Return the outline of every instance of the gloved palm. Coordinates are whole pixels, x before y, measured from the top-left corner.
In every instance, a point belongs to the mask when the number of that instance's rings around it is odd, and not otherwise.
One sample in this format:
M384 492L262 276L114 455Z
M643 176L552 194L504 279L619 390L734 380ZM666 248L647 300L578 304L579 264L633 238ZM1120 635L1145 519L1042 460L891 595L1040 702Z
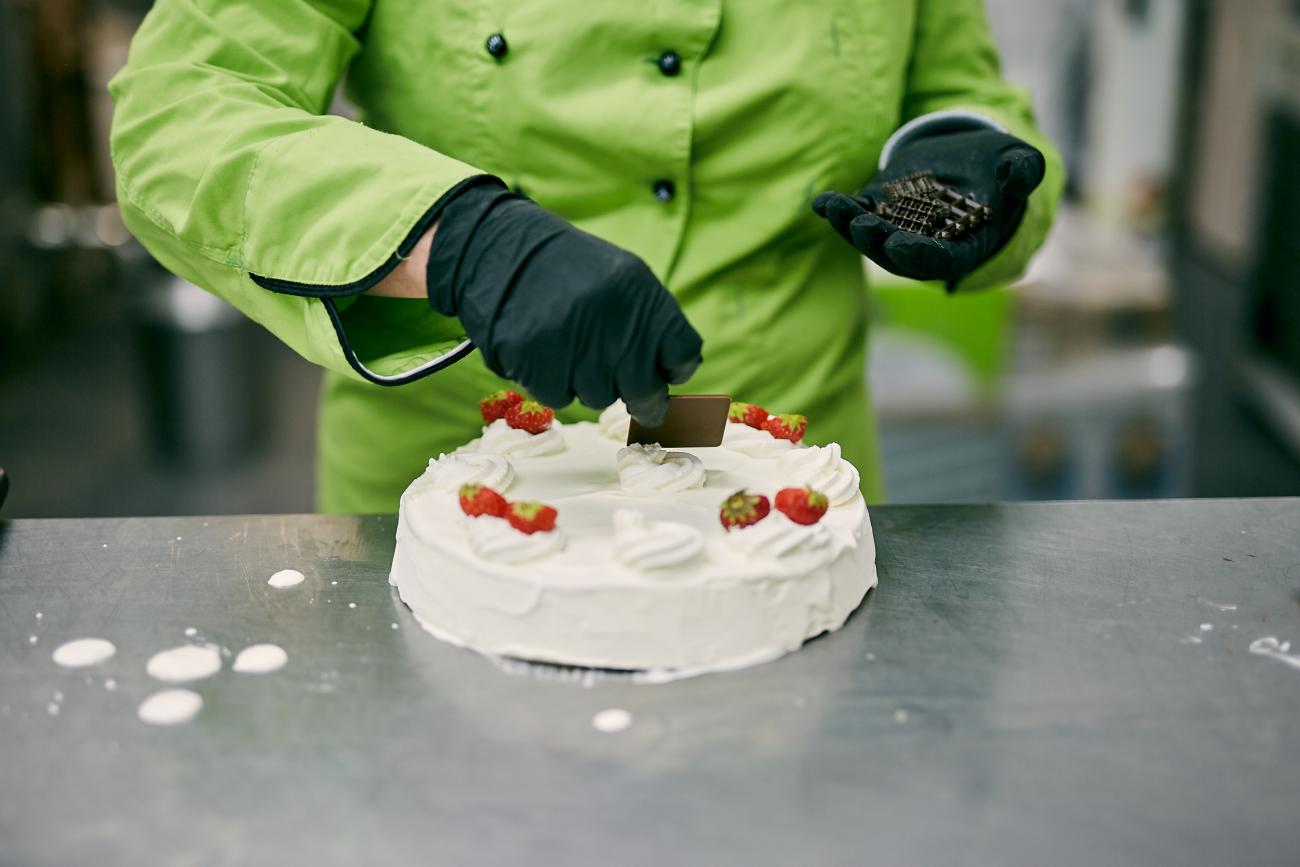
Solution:
M886 270L904 277L921 280L943 280L953 284L991 258L1013 235L1023 216L1030 193L1042 182L1046 161L1036 148L1013 136L991 129L936 133L904 144L862 190L853 196L829 191L818 196L812 205L816 213L829 221L842 237ZM957 238L944 240L901 230L873 210L885 200L885 183L916 173L930 171L938 182L992 208L992 218Z
M494 186L479 185L462 192L443 210L430 252L427 282L430 305L443 314L458 317L491 371L520 385L541 402L557 409L576 397L588 407L603 408L621 397L637 420L652 426L661 422L667 406L668 385L686 381L700 363L701 340L673 297L639 257L579 229L524 197Z

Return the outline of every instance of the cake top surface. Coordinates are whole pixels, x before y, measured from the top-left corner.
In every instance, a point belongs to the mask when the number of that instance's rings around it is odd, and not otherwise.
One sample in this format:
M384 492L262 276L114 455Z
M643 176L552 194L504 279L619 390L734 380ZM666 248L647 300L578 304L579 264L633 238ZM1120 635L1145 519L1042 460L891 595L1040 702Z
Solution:
M453 452L435 459L403 496L402 509L413 532L448 555L497 574L575 586L659 586L708 581L781 578L820 566L854 543L866 513L855 468L841 457L838 446L805 446L742 422L729 424L721 447L666 450L653 446L626 446L626 412L616 403L596 421L565 425L554 420L534 432L512 427L503 414L487 422L482 435ZM488 487L513 503L542 504L555 510L553 531L524 532L516 527L528 525L486 513L473 518L462 509L459 495L464 484ZM790 493L783 507L807 525L774 508L750 526L726 529L719 515L724 501L740 490L769 501L790 486L815 489L813 513L789 509Z

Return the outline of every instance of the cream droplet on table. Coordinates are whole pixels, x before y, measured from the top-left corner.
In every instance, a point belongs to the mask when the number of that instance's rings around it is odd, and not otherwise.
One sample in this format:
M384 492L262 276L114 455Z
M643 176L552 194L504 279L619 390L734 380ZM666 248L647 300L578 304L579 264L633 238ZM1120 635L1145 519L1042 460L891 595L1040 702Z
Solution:
M1251 654L1258 655L1274 659L1293 668L1300 669L1300 654L1290 654L1291 643L1287 641L1281 641L1275 636L1266 636L1255 640L1250 644L1248 649Z
M169 682L182 682L206 678L218 672L222 666L219 650L214 644L206 645L187 645L158 652L147 663L146 670L149 675L157 679Z
M298 570L290 569L286 569L275 572L269 579L267 583L274 588L279 589L286 589L300 584L305 578L304 574Z
M280 647L274 644L265 643L248 646L239 652L232 666L235 672L260 674L273 672L284 666L287 661L287 653Z
M601 711L594 715L591 722L594 728L604 733L616 733L626 730L632 725L633 719L632 714L626 710L619 708L609 708Z
M97 664L110 658L115 654L116 648L110 641L99 638L84 638L66 642L58 647L52 654L53 662L67 668L78 668Z
M146 698L138 707L138 716L144 722L155 725L173 725L187 722L195 717L203 705L202 697L196 692L186 689L169 689L154 693Z

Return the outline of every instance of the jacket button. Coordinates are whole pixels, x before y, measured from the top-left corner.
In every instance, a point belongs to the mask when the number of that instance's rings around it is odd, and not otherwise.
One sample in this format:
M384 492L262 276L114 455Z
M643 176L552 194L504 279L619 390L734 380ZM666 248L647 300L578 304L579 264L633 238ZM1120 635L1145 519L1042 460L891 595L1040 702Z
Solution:
M503 35L499 33L495 33L488 37L485 44L486 50L491 56L499 61L508 53L508 45Z
M677 76L681 70L681 56L675 52L670 50L663 53L658 60L658 66L662 74L669 77Z
M653 194L658 201L665 203L672 201L675 195L675 184L670 180L662 179L654 182L653 187Z

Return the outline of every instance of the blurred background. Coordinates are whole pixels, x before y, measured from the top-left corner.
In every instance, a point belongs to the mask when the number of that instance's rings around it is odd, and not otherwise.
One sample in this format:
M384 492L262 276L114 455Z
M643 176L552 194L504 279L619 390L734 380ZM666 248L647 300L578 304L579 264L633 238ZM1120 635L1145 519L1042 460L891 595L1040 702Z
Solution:
M902 502L1300 494L1300 0L987 0L1008 77L1030 89L1042 124L1066 158L1071 186L1048 243L1023 281L1009 289L959 297L876 273L871 379L880 416L890 500ZM0 0L0 437L0 463L13 479L6 517L310 512L318 371L219 301L163 272L129 236L116 213L106 141L111 108L104 85L121 64L148 0Z

